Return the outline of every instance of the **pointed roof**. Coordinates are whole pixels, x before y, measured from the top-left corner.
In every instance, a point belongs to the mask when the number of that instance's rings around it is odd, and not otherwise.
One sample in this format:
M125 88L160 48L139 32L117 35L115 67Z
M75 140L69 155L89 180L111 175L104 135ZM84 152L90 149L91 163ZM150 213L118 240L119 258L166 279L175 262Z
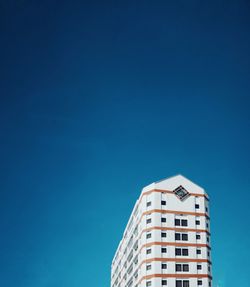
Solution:
M190 192L200 194L205 194L207 197L207 195L204 189L198 185L182 175L179 174L174 176L157 181L143 188L142 192L145 192L154 189L168 190L171 191L175 190L180 185Z

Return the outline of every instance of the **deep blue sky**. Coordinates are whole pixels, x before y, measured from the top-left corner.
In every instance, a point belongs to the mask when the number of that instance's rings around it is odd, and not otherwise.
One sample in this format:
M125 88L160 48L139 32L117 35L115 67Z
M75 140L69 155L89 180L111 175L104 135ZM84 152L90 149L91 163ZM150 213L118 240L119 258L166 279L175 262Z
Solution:
M211 213L214 287L249 286L249 245L250 157L249 153L250 139L250 1L99 1L55 1L1 0L0 5L1 51L0 76L0 125L1 138L0 155L1 168L0 211L0 287L108 287L111 261L128 218L142 187L154 181L180 173L207 189L211 199Z

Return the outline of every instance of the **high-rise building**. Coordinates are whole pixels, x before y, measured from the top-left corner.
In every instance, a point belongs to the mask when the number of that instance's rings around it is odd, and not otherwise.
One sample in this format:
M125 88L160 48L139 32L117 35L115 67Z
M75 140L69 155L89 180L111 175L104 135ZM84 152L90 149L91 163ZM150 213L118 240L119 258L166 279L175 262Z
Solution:
M208 196L204 189L181 175L177 175L151 184L143 188L139 198L134 207L123 235L112 262L111 271L111 287L158 287L162 286L177 287L212 287L211 262L210 231L209 200Z

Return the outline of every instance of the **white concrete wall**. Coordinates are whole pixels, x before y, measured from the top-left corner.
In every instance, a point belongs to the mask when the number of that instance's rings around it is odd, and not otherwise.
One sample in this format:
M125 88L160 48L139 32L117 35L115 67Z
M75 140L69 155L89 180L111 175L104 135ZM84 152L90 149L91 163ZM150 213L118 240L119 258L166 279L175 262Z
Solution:
M202 214L209 214L209 204L204 189L182 176L177 176L150 185L144 188L140 197L131 215L124 233L123 238L114 257L111 269L111 287L145 287L147 281L151 281L151 286L156 287L162 286L162 280L167 280L167 286L175 287L175 278L164 278L154 277L150 279L140 280L142 278L149 275L159 274L175 276L178 277L178 274L187 275L186 279L190 282L190 287L196 287L198 278L189 278L190 274L194 275L211 274L208 270L208 262L185 262L186 259L209 259L207 253L208 247L185 246L186 243L191 244L209 244L206 238L210 236L206 232L198 230L209 230L210 226L209 219ZM191 195L182 201L171 192L181 184ZM177 263L172 260L183 260L181 263L189 264L189 272L175 272L175 265ZM187 248L189 253L188 256L175 256L175 248ZM180 241L175 240L175 232L188 234L188 241ZM175 219L188 219L188 226L175 226ZM167 265L167 269L162 269L162 262L157 260L146 263L143 261L157 258L164 261ZM201 278L203 287L209 287L209 278ZM155 189L168 191L167 193L157 192L149 192ZM167 248L167 253L160 252L162 247ZM197 270L197 263L202 266L201 270ZM161 222L162 217L166 218L166 223ZM127 260L131 253L133 256L129 262ZM150 263L151 269L147 271L146 267ZM146 249L151 249L151 254L146 253ZM138 247L136 251L134 245L138 241ZM197 249L201 249L201 255L197 254ZM166 233L166 238L161 236L162 232ZM128 275L128 269L131 270L131 266L133 271ZM161 204L162 200L166 201L166 205ZM199 209L195 208L195 204L199 204ZM152 214L143 214L151 210ZM147 238L147 233L151 234L151 238ZM195 238L198 233L201 238L199 239ZM170 244L181 244L181 246L174 246ZM176 230L163 230L164 228L174 229ZM151 202L151 206L147 206L147 202ZM151 223L146 222L150 217ZM196 220L200 221L199 225L196 224ZM147 232L147 228L154 228ZM153 244L153 245L147 247L146 244ZM153 210L158 210L161 212L153 212ZM132 286L127 286L130 281ZM137 264L134 261L138 257ZM135 233L136 228L139 230ZM186 212L191 214L184 214Z

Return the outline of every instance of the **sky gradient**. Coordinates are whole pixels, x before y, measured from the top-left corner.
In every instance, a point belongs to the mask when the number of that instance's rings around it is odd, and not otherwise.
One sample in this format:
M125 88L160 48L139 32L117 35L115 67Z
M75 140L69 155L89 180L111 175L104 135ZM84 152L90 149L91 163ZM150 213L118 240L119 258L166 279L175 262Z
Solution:
M142 187L153 182L179 173L205 188L211 199L211 220L214 287L249 287L249 249L250 153L250 95L250 1L244 1L79 1L31 0L13 1L0 2L1 59L0 72L0 129L1 135L0 148L1 176L0 205L0 287L110 287L110 264L133 206L141 191Z

